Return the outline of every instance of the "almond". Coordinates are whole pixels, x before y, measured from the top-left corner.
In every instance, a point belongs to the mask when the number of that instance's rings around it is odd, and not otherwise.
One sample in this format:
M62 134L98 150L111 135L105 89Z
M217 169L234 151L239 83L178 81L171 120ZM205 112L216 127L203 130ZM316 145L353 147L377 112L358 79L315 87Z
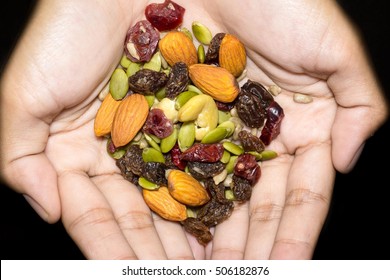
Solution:
M219 54L219 65L224 68L228 70L236 78L240 76L243 72L246 66L246 52L245 47L240 40L233 35L227 33L222 40L220 45Z
M189 66L198 62L197 50L191 39L182 32L178 31L169 31L159 42L159 49L164 58L171 67L178 62L184 62Z
M172 221L184 221L187 217L186 206L174 199L170 194L167 187L162 186L157 190L149 190L143 189L143 195L145 203L147 204L149 208L163 218Z
M113 143L115 147L120 147L125 145L129 143L135 136L142 127L148 115L149 107L146 98L140 94L134 93L124 98L116 111L114 118L112 126L111 135Z
M235 78L227 69L220 67L211 65L203 64L194 64L189 67L189 74L190 78L195 85L203 92L208 94L216 100L227 103L233 101L237 96L239 92L239 87L237 82Z
M97 112L94 122L94 129L95 135L99 137L102 136L109 134L111 131L113 120L116 112L121 102L116 100L112 97L110 93L108 93L104 98Z
M169 192L173 198L182 203L186 205L193 206L199 206L204 204L210 200L210 197L206 189L194 178L188 174L182 171L178 170L170 170L168 177L168 186Z

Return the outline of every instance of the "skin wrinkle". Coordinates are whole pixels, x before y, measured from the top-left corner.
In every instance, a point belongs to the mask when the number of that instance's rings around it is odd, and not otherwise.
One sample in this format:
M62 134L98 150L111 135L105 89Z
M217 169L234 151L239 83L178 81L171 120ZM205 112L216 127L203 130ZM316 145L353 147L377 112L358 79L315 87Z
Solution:
M271 201L268 202L260 204L256 204L255 206L251 207L250 215L250 219L251 223L254 222L270 222L274 220L280 220L282 216L284 205L280 205Z
M117 217L116 218L117 221L119 225L122 230L132 231L137 230L141 230L147 229L154 228L153 220L151 217L149 212L147 213L142 211L138 211L136 210L134 211L128 211L128 212Z

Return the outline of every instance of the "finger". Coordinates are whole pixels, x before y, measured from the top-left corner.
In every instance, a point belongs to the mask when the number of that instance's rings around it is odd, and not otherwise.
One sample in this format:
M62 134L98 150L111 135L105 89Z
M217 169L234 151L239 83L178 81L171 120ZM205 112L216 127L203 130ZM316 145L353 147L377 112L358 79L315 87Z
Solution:
M345 55L338 70L329 77L328 84L334 94L337 104L339 105L332 131L332 157L335 168L341 172L348 172L353 168L357 161L363 148L365 142L384 122L388 116L388 105L386 101L382 90L374 75L361 44L355 40L353 34L351 40L344 40L351 45L345 48L349 51ZM350 57L355 57L351 62Z
M189 260L194 258L191 247L186 236L186 234L182 226L177 222L168 221L163 219L157 215L153 213L153 217L156 228L165 249L168 259L178 260L179 259Z
M247 238L249 221L248 206L248 202L244 203L236 203L233 212L229 218L215 227L215 231L214 235L211 259L243 259L245 246Z
M69 171L61 174L59 178L59 187L62 206L62 218L64 226L69 234L83 253L86 258L91 259L135 259L136 255L131 248L116 221L110 206L104 197L86 174L74 171Z
M272 249L278 229L284 205L287 180L291 165L291 160L290 156L280 155L271 161L264 161L261 166L262 174L256 186L254 187L250 202L250 214L248 240L246 245L245 254L245 259L268 259Z
M200 244L199 243L194 235L191 234L187 232L185 233L193 254L195 260L204 260L206 257L206 247Z
M302 151L297 151L288 179L285 205L273 248L271 252L270 258L275 259L310 259L316 246L317 240L328 212L335 175L335 171L332 164L331 157L331 148L329 143L324 143L309 147Z
M153 220L149 209L145 203L139 189L124 179L121 175L115 174L95 177L93 181L107 200L110 205L116 220L123 234L136 255L140 259L166 259L167 257L157 232L154 226Z
M61 215L61 208L57 185L57 175L48 159L44 154L40 153L41 154L26 156L10 163L4 170L4 174L7 174L7 181L14 190L23 194L25 198L42 219L50 223L58 221Z

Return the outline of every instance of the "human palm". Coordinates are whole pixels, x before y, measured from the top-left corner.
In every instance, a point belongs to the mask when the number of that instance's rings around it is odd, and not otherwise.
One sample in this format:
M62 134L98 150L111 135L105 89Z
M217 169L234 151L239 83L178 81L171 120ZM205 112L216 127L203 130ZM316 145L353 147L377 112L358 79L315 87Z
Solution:
M279 153L278 158L262 164L262 175L249 203L238 205L230 218L216 227L213 242L204 249L176 223L166 221L151 214L138 190L122 177L113 160L107 154L104 140L93 134L93 120L100 103L96 96L107 82L122 54L124 37L128 28L143 17L144 6L153 1L120 1L100 6L84 1L76 1L71 8L61 2L55 10L60 14L42 13L52 24L43 27L45 32L37 31L37 21L29 34L43 36L27 38L39 44L31 46L45 55L30 56L26 76L30 75L34 90L17 102L35 119L18 127L17 137L23 134L23 129L31 125L35 130L29 141L30 146L18 154L10 153L6 173L17 190L27 194L44 207L49 221L56 220L60 204L62 219L65 227L87 258L224 258L310 258L328 210L336 168L344 173L351 168L356 150L377 127L356 129L357 120L353 116L367 116L371 104L381 109L377 113L377 126L385 114L380 97L368 100L357 86L372 87L367 95L379 90L371 81L372 77L353 33L334 4L297 1L285 10L283 1L202 1L175 1L186 8L183 25L189 28L192 21L199 20L214 32L228 32L237 35L247 47L247 78L267 85L278 84L283 92L275 98L285 113L280 135L268 146ZM292 95L297 92L313 96L313 103L301 104L294 102ZM44 185L38 190L38 183L26 187L23 183L26 176L33 176ZM34 167L15 178L18 169L33 163ZM364 85L359 77L364 77L369 85ZM27 50L21 49L18 55L23 56ZM360 70L351 70L360 65Z

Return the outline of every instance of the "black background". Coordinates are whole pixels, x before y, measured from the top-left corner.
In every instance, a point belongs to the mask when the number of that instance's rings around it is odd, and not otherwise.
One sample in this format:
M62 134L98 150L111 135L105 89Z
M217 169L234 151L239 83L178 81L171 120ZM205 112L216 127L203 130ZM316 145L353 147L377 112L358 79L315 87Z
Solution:
M338 260L347 259L355 260L390 259L389 201L388 190L390 186L389 181L389 163L390 155L388 145L390 141L388 134L390 126L389 120L374 136L367 141L366 146L354 170L347 175L337 174L332 203L328 217L321 234L313 258ZM0 255L1 259L85 259L63 228L61 222L51 225L43 222L22 197L4 186L0 186L0 193ZM339 2L360 30L376 72L388 98L390 92L389 75L387 70L390 63L389 59L390 45L389 41L390 29L389 13L385 0L340 0ZM33 0L12 0L7 4L3 3L0 28L1 42L1 71L26 23L29 16L35 4Z

